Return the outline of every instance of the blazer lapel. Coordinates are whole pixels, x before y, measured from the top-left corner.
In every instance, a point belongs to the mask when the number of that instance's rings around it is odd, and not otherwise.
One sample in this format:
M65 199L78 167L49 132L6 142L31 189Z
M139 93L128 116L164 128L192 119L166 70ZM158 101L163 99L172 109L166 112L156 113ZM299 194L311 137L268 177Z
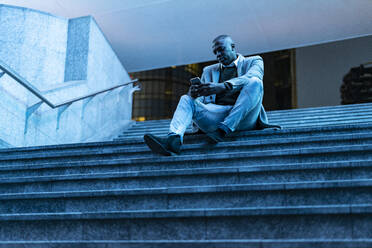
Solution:
M216 83L220 82L219 81L220 73L220 68L221 67L217 66L212 70L212 81Z
M242 63L243 58L239 53L238 57L239 55L238 59L239 57L237 65L237 71L238 77L242 76L243 75L242 71L243 67L243 61Z

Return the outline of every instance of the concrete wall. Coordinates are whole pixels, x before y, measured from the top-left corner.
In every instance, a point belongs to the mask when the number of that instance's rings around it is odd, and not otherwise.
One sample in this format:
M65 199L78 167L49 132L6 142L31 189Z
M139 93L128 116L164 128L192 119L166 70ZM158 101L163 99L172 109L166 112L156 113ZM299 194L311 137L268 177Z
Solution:
M296 49L296 72L297 82L298 108L336 105L340 105L341 100L340 91L343 76L349 71L351 67L356 67L363 63L372 61L372 36L353 39L306 47Z
M125 82L130 81L130 77L119 61L107 40L92 17L82 17L69 20L33 10L5 5L0 5L0 59L42 91L45 96L55 104L92 93ZM128 86L95 96L94 98L78 101L67 107L53 109L45 104L40 105L31 115L26 114L30 107L40 101L38 99L8 76L4 75L0 80L0 147L11 146L28 146L108 140L115 136L128 126L131 121L132 86Z

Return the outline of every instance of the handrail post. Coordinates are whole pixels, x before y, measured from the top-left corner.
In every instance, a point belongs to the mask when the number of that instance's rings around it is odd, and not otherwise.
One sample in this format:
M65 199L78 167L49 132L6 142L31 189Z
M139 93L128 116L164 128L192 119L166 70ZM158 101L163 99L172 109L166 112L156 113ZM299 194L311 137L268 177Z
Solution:
M94 97L95 96L91 96L91 97L83 99L83 102L81 110L81 118L83 121L84 117L85 110L88 104Z
M31 106L26 109L26 114L25 123L24 134L26 134L28 130L28 125L29 119L34 112L41 106L43 102L41 101Z
M60 124L60 120L62 113L66 111L67 109L72 103L68 103L70 104L66 104L58 108L57 119L57 120L56 130L59 130Z
M121 87L132 84L138 81L138 79L134 79L129 82L118 85L108 88L107 89L98 91L82 97L80 97L67 101L57 104L55 104L55 106L56 108L67 104L75 102L81 100L91 97L93 97L102 93L108 92Z
M128 96L129 96L128 99L128 103L129 105L132 101L134 92L142 90L141 89L141 84L139 84L137 85L131 89L130 90ZM123 91L124 93L124 89L123 89L118 93L121 94L122 94Z

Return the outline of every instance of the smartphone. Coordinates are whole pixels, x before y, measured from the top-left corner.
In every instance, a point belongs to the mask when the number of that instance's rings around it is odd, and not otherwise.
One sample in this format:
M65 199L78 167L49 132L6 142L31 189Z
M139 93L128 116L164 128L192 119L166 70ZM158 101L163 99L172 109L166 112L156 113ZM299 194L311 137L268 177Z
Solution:
M195 77L190 79L190 84L193 85L197 85L201 84L201 81L199 77Z

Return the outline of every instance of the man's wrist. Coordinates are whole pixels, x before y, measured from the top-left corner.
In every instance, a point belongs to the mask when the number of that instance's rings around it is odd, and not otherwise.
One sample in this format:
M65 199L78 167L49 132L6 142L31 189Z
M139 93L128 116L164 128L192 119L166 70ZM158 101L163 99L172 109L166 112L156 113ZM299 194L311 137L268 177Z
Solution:
M227 90L228 91L232 89L232 87L231 83L230 83L227 81L224 82L225 90Z

